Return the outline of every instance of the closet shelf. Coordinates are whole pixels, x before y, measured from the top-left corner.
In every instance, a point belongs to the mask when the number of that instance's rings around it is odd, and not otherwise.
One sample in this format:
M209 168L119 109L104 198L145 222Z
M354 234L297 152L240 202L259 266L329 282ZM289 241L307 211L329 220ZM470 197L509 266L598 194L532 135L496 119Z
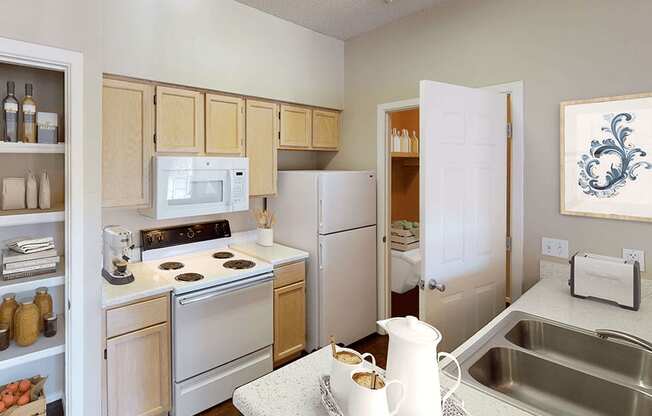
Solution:
M63 222L65 217L63 204L59 204L50 209L45 210L37 209L9 210L4 211L0 210L0 227L7 226L12 226L36 224L59 222Z
M65 144L63 143L52 144L36 143L16 143L0 142L0 153L15 154L30 154L34 153L39 154L61 154L65 153Z
M7 293L18 293L34 291L36 289L40 287L46 287L50 288L65 285L65 262L62 257L62 261L58 265L56 272L35 276L9 280L0 280L0 295Z
M391 152L391 157L394 158L419 158L419 153L403 152Z
M63 315L58 315L57 324L57 333L54 337L48 338L41 336L33 345L26 347L19 347L12 340L10 347L0 354L0 371L41 359L65 353L65 327Z

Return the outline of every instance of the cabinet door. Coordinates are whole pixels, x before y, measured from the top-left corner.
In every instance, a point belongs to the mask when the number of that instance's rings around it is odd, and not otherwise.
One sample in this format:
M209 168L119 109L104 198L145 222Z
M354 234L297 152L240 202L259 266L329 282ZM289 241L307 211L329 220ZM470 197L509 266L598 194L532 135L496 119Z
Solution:
M159 415L170 410L170 383L169 325L165 323L113 338L107 340L107 398L108 416L150 416Z
M334 111L317 110L313 110L313 131L312 146L315 148L337 150L339 146L339 136L340 132L339 125L339 113Z
M246 155L249 159L249 190L250 196L272 195L276 194L277 186L277 159L276 140L279 130L278 116L280 107L275 103L247 100L246 147Z
M305 313L305 280L297 283L280 288L274 290L274 363L281 362L298 354L305 348L306 325Z
M188 153L198 153L203 151L204 145L204 107L203 94L190 90L156 86L156 152Z
M238 97L226 96L211 94L206 94L206 153L215 154L240 155L244 155L245 135L245 125L244 100Z
M149 204L150 194L149 178L150 174L150 161L153 151L153 119L154 115L153 104L153 89L151 85L106 79L103 82L102 105L103 122L102 141L102 176L103 182L102 193L103 207L145 206Z
M281 131L279 144L280 148L298 149L310 147L312 139L312 121L311 110L306 108L282 104L281 107Z

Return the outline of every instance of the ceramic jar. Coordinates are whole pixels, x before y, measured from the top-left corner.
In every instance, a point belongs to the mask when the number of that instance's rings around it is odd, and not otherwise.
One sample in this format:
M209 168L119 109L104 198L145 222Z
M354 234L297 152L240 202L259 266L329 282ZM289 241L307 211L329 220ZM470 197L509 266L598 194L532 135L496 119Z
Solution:
M52 313L53 309L53 302L51 297L46 287L41 287L36 289L36 294L34 298L34 303L39 309L40 314L39 319L39 332L43 332L44 324L44 317L47 315Z
M11 293L8 293L3 296L3 301L0 307L0 324L4 324L8 326L8 333L9 339L14 339L14 318L16 310L19 307L15 299L15 294Z
M1 324L0 322L0 351L7 350L5 349L9 348L10 343L9 332L9 328L7 324Z
M40 312L38 307L34 304L33 300L27 299L21 301L14 318L14 325L15 341L18 346L25 347L33 344L39 338L39 330Z

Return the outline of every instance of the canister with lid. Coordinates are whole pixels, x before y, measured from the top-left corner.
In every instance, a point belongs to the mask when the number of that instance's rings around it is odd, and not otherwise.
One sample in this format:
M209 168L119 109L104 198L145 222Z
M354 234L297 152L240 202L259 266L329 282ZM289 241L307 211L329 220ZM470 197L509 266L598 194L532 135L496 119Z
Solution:
M14 339L14 330L13 326L15 313L18 307L15 297L16 295L13 293L8 293L3 296L3 301L0 307L0 324L6 324L8 327L8 333L9 339Z

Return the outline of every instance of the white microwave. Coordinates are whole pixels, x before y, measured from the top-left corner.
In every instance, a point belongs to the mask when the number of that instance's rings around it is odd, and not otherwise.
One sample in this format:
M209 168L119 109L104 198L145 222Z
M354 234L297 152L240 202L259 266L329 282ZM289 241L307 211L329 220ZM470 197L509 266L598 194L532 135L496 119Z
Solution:
M248 159L241 157L204 157L182 156L154 156L153 161L153 169L152 204L151 208L140 211L145 215L157 219L166 219L223 213L249 210L249 200Z

